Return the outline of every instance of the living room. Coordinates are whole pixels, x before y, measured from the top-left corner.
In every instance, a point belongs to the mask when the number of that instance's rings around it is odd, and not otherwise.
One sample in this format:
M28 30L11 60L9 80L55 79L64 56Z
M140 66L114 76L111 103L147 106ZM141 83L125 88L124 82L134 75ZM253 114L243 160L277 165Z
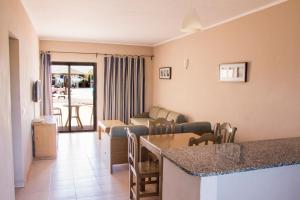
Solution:
M141 189L132 189L140 183L131 185L131 147L131 131L140 139L140 148L148 149L153 155L147 157L159 166L158 175L154 180L155 192L144 199L251 199L251 195L256 195L257 199L297 199L299 193L295 186L300 182L291 177L299 177L300 153L298 147L300 107L298 54L300 47L300 2L296 0L229 1L225 2L201 0L197 1L155 2L125 1L59 2L27 0L5 0L0 2L0 63L2 71L0 81L0 108L1 112L0 157L3 162L0 168L0 200L28 199L125 199L142 197L149 187L143 188L152 179L141 178ZM211 136L219 131L218 126L226 122L231 124L230 130L236 134L230 140L233 145L224 144L224 152L231 148L239 152L238 159L245 158L252 152L248 162L242 161L219 168L201 153L205 147L211 154L211 148L219 145L217 135L213 140L217 145L187 146L191 138L199 139L208 132ZM53 115L56 126L60 132L55 140L58 144L54 159L38 159L33 127L43 115ZM169 139L150 135L152 122L162 118L175 123L171 131L177 132ZM32 91L37 80L42 90L40 101L34 102ZM217 188L216 184L226 188L226 180L235 187L231 195ZM54 66L65 66L65 71L53 72ZM88 96L76 93L84 89L94 96ZM237 77L227 76L233 68L237 71ZM92 70L82 70L77 66L93 66ZM252 178L264 184L256 187ZM235 155L229 153L230 159L236 161ZM83 100L73 105L78 96ZM274 180L280 180L281 186L274 184ZM202 162L194 155L203 156ZM123 73L114 69L125 69ZM187 28L195 24L199 27ZM161 144L159 153L155 152ZM271 157L267 152L277 156ZM221 70L227 70L224 75ZM88 98L92 101L84 102ZM54 112L53 107L59 112Z

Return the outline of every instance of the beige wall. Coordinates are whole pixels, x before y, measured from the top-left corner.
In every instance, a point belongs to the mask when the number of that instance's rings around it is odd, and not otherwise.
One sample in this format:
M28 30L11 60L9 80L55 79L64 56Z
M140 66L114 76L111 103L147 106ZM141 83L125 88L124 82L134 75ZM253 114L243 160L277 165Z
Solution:
M45 41L41 40L40 43L40 50L49 51L49 50L53 51L92 52L115 54L138 55L152 55L153 51L153 47L147 47L124 45L107 44L93 43L71 42L51 41ZM100 56L80 54L68 54L52 53L52 61L58 61L81 62L97 62L97 118L102 120L103 102L103 90L104 56ZM152 71L152 61L150 58L146 58L146 83L145 106L147 111L150 105L152 105L152 87L151 83Z
M153 87L153 103L186 114L191 120L209 121L213 123L227 121L238 127L237 140L248 140L300 136L300 62L299 58L300 46L300 0L289 0L288 2L242 18L206 31L199 32L184 38L161 45L154 48ZM223 83L218 81L218 67L220 63L240 62L245 61L249 62L249 83ZM173 71L173 80L158 80L158 67L171 66ZM186 58L190 58L190 67L186 70L183 63Z
M22 145L22 123L21 116L20 91L21 90L20 86L20 70L19 65L20 67L19 60L19 40L10 38L9 42L10 72L10 85L11 91L10 89L11 101L11 117L12 137L13 153L14 169L14 173L15 185L23 185L24 179L24 169L23 160L21 156L23 154Z
M19 41L19 50L20 58L19 60L21 93L20 94L21 115L22 137L21 136L22 154L19 158L23 164L23 177L25 178L30 166L32 159L31 125L31 121L34 117L34 115L39 115L39 108L31 99L31 90L32 82L39 78L39 73L38 38L28 17L22 5L19 0L0 0L0 67L1 71L0 76L0 156L1 163L0 168L0 186L1 190L0 195L0 199L10 200L14 199L14 186L13 165L11 116L10 77L9 50L9 36L15 36Z

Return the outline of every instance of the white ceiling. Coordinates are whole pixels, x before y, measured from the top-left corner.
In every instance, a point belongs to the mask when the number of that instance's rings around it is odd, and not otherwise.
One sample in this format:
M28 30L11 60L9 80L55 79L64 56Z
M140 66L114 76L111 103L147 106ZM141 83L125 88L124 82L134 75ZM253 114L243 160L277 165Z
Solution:
M22 0L30 18L41 39L99 42L110 43L148 45L150 46L185 35L179 31L181 22L189 7L189 0ZM193 0L193 4L197 9L202 25L205 29L235 18L275 5L286 0Z

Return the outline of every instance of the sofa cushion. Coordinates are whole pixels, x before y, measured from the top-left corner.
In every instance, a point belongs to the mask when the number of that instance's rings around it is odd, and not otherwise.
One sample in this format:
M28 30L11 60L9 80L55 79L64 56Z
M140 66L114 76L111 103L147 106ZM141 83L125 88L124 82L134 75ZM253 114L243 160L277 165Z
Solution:
M186 121L184 116L181 114L176 112L170 111L166 119L169 121L174 120L175 123L184 123Z
M180 124L175 124L175 133L182 133L183 132L182 129L182 125Z
M183 133L192 132L200 135L204 133L211 133L212 129L211 128L211 123L209 122L193 122L189 123L183 123L181 124L182 128L182 131Z
M146 135L148 134L148 130L147 126L141 125L136 125L132 126L115 126L111 128L110 132L110 136L113 137L127 137L127 131L126 129L127 127L130 128L131 131L137 135Z
M149 117L154 119L158 118L157 117L158 112L161 108L154 106L150 109L149 113Z
M115 126L111 127L110 132L110 136L113 137L127 137L126 128L127 126L125 125L123 126Z
M147 126L148 124L149 118L131 118L130 121L133 125L143 125Z
M169 111L165 109L161 109L158 111L157 118L165 118L166 119L170 111Z
M128 127L132 133L133 133L137 136L139 137L140 136L147 135L149 134L149 130L147 126L142 125L138 125L136 126L128 126Z

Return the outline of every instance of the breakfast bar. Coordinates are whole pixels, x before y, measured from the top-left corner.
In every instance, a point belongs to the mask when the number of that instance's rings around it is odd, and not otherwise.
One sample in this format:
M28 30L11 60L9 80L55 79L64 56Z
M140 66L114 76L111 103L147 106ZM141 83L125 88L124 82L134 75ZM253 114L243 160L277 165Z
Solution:
M233 144L227 144L173 148L165 149L162 150L163 162L163 175L164 173L162 199L167 200L178 200L183 199L196 200L250 200L254 199L259 200L267 199L278 200L286 199L291 200L299 199L300 193L299 187L300 183L300 143L300 138L288 138L286 139L280 139L256 141Z

